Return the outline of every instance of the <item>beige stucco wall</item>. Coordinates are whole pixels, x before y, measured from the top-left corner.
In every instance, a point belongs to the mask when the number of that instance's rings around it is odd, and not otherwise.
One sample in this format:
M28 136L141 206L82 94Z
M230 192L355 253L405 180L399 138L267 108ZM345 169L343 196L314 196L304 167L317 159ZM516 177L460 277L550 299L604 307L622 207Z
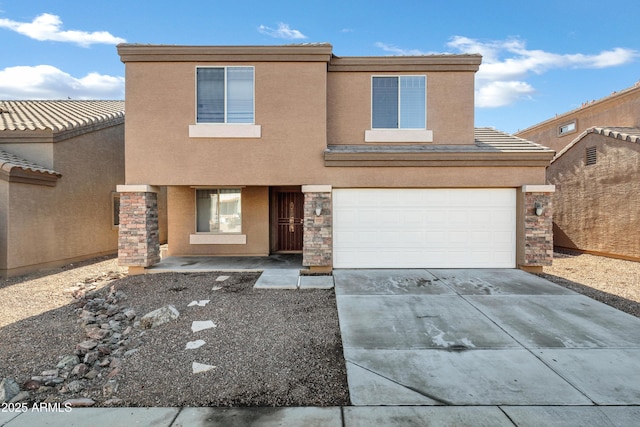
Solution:
M112 194L118 184L124 183L124 125L118 125L62 141L53 143L54 163L52 167L62 175L55 187L18 183L2 183L8 190L8 205L6 241L7 245L6 264L2 267L8 275L20 274L38 268L59 265L104 254L115 253L117 249L117 229L112 228Z
M608 127L617 126L640 127L640 85L636 86L593 103L587 103L580 108L560 115L554 118L528 128L516 134L516 136L544 145L558 152L570 143L583 132L591 127ZM558 136L558 127L576 120L576 131L562 136Z
M364 133L371 128L371 76L389 75L427 75L427 129L433 131L433 144L474 144L474 72L414 72L392 73L358 72L329 72L327 79L327 143L338 145L364 144Z
M640 239L638 239L638 224L640 224L640 207L637 196L640 192L640 144L622 141L596 134L589 134L555 161L548 169L548 182L556 185L556 192L553 199L554 207L554 241L556 246L629 258L640 259ZM585 166L586 147L597 147L597 161L595 165Z
M370 127L370 73L329 73L346 75L326 80L326 63L255 63L255 123L262 126L262 138L255 139L189 138L188 126L195 123L195 70L197 63L186 62L164 63L127 63L126 184L169 185L236 185L263 186L313 184L331 184L337 187L468 187L478 186L515 187L525 184L544 183L544 168L502 168L392 167L378 168L374 174L368 167L325 167L323 154L328 142L345 143L356 137L362 143L364 131ZM473 73L435 73L428 76L428 127L432 127L438 143L473 140ZM363 90L364 96L342 91L351 86L351 80ZM334 98L339 96L352 101L336 102ZM327 89L331 98L327 107Z
M246 235L246 245L238 245L226 244L222 245L190 244L189 239L191 234L195 234L196 221L195 212L195 188L180 186L172 186L167 188L168 202L168 234L169 242L167 250L168 255L249 255L264 256L269 254L269 187L242 187L242 234Z

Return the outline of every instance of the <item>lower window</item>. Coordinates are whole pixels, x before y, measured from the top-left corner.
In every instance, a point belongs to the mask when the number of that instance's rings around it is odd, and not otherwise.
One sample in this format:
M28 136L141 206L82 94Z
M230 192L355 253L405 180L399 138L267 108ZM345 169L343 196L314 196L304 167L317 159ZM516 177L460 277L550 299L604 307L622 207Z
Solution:
M196 189L196 232L201 233L241 233L242 229L241 200L241 189Z

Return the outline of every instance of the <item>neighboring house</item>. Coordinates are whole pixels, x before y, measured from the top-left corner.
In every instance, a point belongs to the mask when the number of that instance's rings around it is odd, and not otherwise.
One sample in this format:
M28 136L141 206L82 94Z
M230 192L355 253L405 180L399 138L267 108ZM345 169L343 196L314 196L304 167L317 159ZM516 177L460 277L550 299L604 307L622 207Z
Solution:
M634 86L597 101L586 103L580 108L533 126L516 135L556 148L558 152L547 171L547 181L557 187L553 198L554 210L554 242L556 247L633 260L640 260L640 198L640 103L640 82Z
M480 55L440 55L392 57L336 57L330 44L271 46L189 46L121 44L117 50L126 67L126 185L121 186L120 262L136 274L159 261L156 216L156 193L166 188L168 199L168 255L265 255L284 252L302 252L304 265L314 272L327 272L334 268L517 267L538 271L552 260L551 210L548 206L553 187L545 184L545 170L555 152L540 145L488 128L474 129L474 76L481 62Z
M88 258L117 252L118 198L115 187L124 182L124 101L66 101L0 101L0 272L4 277L18 275L45 268L56 267Z

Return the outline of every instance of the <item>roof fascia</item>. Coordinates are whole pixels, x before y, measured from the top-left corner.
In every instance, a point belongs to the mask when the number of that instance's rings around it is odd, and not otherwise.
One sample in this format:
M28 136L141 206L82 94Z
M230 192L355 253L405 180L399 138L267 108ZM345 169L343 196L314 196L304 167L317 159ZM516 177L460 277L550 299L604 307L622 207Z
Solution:
M540 152L502 152L498 153L476 152L425 152L421 153L411 152L333 152L326 150L324 154L325 166L379 166L396 167L400 166L413 167L478 167L482 166L509 167L545 167L549 165L554 153L546 151Z
M20 183L53 187L55 187L58 180L61 176L60 174L52 174L35 171L27 170L21 168L10 164L5 163L0 169L0 180L6 181L12 183Z
M357 72L368 72L372 71L376 72L387 71L391 72L404 71L468 71L477 72L482 60L482 56L478 54L471 54L469 55L441 55L407 56L367 57L332 57L328 67L328 71Z
M195 46L161 45L121 44L116 47L122 63L133 62L254 62L329 62L332 55L332 46L328 44L310 45L264 46Z

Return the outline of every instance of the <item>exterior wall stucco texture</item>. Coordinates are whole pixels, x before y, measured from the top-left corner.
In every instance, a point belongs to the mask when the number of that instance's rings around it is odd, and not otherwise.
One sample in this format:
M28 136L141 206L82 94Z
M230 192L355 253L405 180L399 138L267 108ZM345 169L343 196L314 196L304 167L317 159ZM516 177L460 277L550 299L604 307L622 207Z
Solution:
M616 140L597 134L590 134L552 163L548 170L548 182L556 185L556 192L553 197L555 207L554 224L555 244L561 247L634 259L640 259L640 239L638 239L638 224L640 224L640 200L637 196L640 192L640 144ZM597 159L594 165L586 165L586 147L595 147Z
M124 125L118 125L50 144L45 151L54 153L51 167L62 174L55 187L18 183L3 183L6 202L2 207L2 227L6 230L3 237L6 247L1 263L2 275L24 274L40 268L51 267L116 252L118 244L118 231L112 227L112 193L124 180Z

